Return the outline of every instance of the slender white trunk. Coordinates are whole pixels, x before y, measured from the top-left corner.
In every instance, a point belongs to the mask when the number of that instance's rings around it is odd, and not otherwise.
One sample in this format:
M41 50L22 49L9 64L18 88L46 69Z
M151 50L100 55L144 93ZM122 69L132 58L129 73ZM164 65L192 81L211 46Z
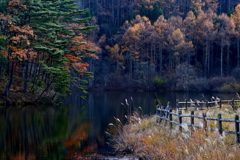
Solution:
M160 53L160 76L162 76L162 65L163 61L162 58L163 60L162 55L162 47L161 46L159 47Z
M221 39L221 76L223 76L223 39Z
M239 64L240 66L240 51L239 42L239 38L237 38L237 67L240 67Z
M229 67L230 63L230 59L229 50L230 46L228 44L227 49L227 73L230 69L230 65Z

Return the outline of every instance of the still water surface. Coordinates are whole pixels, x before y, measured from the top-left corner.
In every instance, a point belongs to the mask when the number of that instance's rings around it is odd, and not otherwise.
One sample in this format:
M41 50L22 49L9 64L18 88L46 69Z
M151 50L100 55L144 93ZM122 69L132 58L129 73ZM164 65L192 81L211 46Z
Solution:
M86 100L82 100L79 93L75 93L63 100L63 105L57 107L47 106L39 108L31 106L22 108L10 107L0 109L0 160L64 160L77 159L87 154L95 153L96 154L109 154L109 148L106 143L107 139L105 133L106 129L111 129L108 123L114 123L115 121L113 117L117 117L123 122L125 122L124 115L127 113L122 103L126 104L126 98L128 101L129 105L133 105L135 109L141 107L140 111L142 114L151 115L155 114L154 97L154 92L102 92L90 92L88 95ZM158 97L163 105L166 105L169 100L174 107L176 99L183 101L186 99L201 99L203 93L158 93ZM235 94L226 93L222 94L204 94L205 99L210 100L211 96L217 96L223 99L237 99ZM130 100L132 96L133 102Z

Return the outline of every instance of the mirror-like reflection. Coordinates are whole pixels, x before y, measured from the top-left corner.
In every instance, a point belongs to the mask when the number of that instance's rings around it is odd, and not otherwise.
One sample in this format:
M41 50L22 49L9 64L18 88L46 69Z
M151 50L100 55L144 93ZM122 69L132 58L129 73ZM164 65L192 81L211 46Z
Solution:
M154 97L154 92L90 92L87 96L87 100L82 100L79 93L74 93L63 101L63 105L59 106L53 106L37 107L31 106L19 108L13 107L0 108L0 159L9 160L61 160L65 159L69 160L74 159L78 159L84 155L93 153L108 154L108 147L106 143L105 131L109 128L109 123L114 123L115 121L113 117L118 117L124 124L126 111L124 107L120 103L126 103L126 99L130 106L136 109L141 107L141 113L150 115L155 114ZM158 97L163 105L166 105L169 100L172 106L175 106L176 98L183 101L186 99L199 99L203 96L202 93L158 93ZM236 98L236 94L205 94L204 97L210 100L211 96L217 96L223 99L229 99Z
M47 107L39 109L33 106L28 106L30 107L18 108L13 107L5 108L0 110L0 155L0 159L9 160L22 160L20 159L28 160L47 159L51 160L58 159L72 159L72 156L76 153L84 155L84 152L93 152L96 148L95 144L91 145L87 143L91 129L91 125L86 119L86 114L84 106L83 107L79 106L79 113L77 116L73 117L69 115L69 111L70 107L66 106L51 107ZM74 148L78 148L77 152Z

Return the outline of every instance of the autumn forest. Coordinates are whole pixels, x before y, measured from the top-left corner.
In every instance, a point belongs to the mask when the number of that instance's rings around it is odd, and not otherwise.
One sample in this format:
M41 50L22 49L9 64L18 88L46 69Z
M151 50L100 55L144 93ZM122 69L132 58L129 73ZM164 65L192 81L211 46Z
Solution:
M99 27L97 44L102 48L101 62L96 64L101 65L95 68L95 85L101 85L111 89L127 88L145 90L166 90L189 91L235 91L239 90L239 76L240 52L239 47L240 6L237 1L211 0L189 0L185 1L177 0L168 1L164 0L151 0L139 1L135 0L117 1L98 1L98 6L92 1L80 3L80 6L86 6L93 9L91 14L95 15Z
M59 96L65 96L71 93L72 87L78 87L85 94L88 89L123 90L136 90L140 91L148 90L195 91L240 91L240 6L238 0L77 0L65 0L61 1L49 0L44 1L38 0L2 0L0 4L0 93L8 100L14 97L18 100L35 103L46 96L53 100Z

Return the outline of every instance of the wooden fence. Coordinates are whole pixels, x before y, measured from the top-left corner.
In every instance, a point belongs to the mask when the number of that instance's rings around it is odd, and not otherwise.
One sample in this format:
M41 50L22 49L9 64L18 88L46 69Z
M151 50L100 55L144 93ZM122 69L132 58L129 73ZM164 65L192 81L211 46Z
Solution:
M213 131L218 131L221 135L223 132L228 133L235 134L236 136L236 142L239 143L240 143L240 130L239 125L240 121L239 119L239 115L235 115L234 119L222 119L222 114L218 114L218 116L217 118L207 117L207 115L206 113L202 113L202 116L195 115L193 110L192 109L191 114L187 115L182 114L182 111L180 110L179 109L178 113L174 113L172 109L169 105L169 102L167 106L168 107L163 107L159 101L160 100L156 100L157 110L156 109L157 119L157 123L159 124L163 122L165 126L169 123L171 129L173 128L173 124L177 125L179 126L179 130L182 131L183 127L181 126L186 125L189 127L196 127L196 128L208 130ZM224 130L222 126L223 121L224 122L230 122L235 124L235 129L234 131L228 130ZM208 121L217 121L218 123L218 128L210 128L208 125ZM202 126L200 125L196 125L195 123L195 119L201 119L203 124ZM189 123L183 123L183 118L185 117L189 117L190 119ZM173 120L173 116L177 116L177 120L175 121Z
M205 108L217 107L222 108L224 106L231 106L234 110L237 106L238 108L240 103L240 100L235 100L233 97L232 100L221 100L221 99L213 101L207 101L191 100L179 101L177 98L176 103L176 108L183 109L187 109L191 107L199 108L203 108L207 107Z

